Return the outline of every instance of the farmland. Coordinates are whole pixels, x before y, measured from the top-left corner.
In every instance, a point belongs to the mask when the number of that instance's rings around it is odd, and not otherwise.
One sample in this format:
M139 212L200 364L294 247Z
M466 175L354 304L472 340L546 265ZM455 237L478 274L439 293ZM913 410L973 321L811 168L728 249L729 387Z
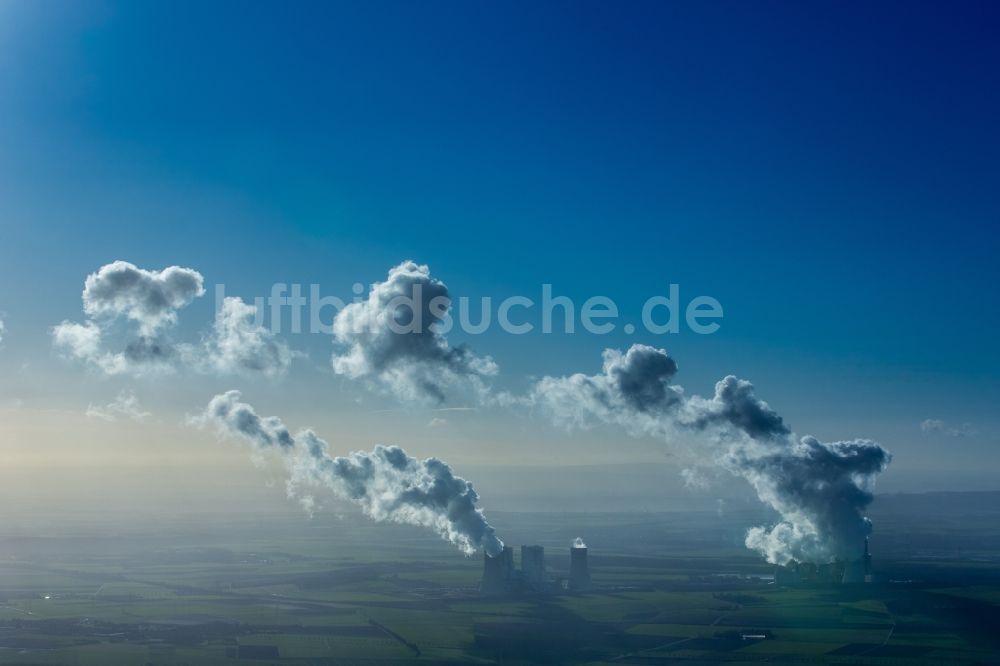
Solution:
M96 521L50 537L12 533L0 541L0 663L93 665L279 663L309 664L444 663L612 663L619 664L732 663L953 664L996 663L1000 645L992 629L1000 615L1000 567L985 535L956 536L943 551L933 536L956 524L947 510L923 521L926 539L907 522L906 501L886 502L893 514L876 544L876 582L869 585L807 585L785 589L772 583L771 569L739 544L739 534L750 515L710 516L695 513L595 514L496 513L493 519L512 544L537 543L545 546L550 577L566 576L569 540L578 534L588 538L594 589L481 597L477 589L483 563L478 557L466 558L423 531L392 525L373 525L355 516L318 515L312 520L284 515L229 517L211 528L192 529L181 520L112 531Z

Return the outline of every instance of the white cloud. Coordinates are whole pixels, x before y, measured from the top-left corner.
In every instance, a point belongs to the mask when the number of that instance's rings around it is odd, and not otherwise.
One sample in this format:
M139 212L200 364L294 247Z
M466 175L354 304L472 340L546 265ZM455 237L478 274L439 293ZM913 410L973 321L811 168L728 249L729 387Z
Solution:
M139 268L128 262L118 260L106 265L87 277L82 297L85 313L92 318L109 317L113 318L122 316L137 323L141 336L151 336L163 328L176 323L178 310L204 294L203 276L193 269L171 266L160 271L151 271Z
M229 391L213 397L203 414L190 421L199 426L213 425L221 435L242 437L261 451L279 451L289 473L287 492L292 497L303 497L302 506L311 513L317 506L312 494L299 492L302 487L324 488L360 507L365 514L376 521L414 525L429 528L468 555L480 548L495 556L504 545L477 505L479 498L471 483L455 475L449 465L436 458L420 460L408 455L401 447L378 445L371 451L356 451L344 456L331 456L328 443L307 428L293 435L278 417L260 417L250 404L242 402L240 391Z
M65 321L52 328L53 343L56 350L68 358L82 361L108 375L116 375L125 373L135 369L129 362L124 353L104 352L102 344L102 329L95 323L89 320L83 324Z
M958 426L950 427L943 420L935 418L929 418L920 422L919 427L925 433L941 433L954 438L959 438L974 437L980 433L971 423L964 423Z
M681 476L684 482L686 488L694 490L708 490L712 485L712 480L703 468L696 467L689 467L681 470Z
M562 377L544 377L535 384L528 398L529 404L538 406L558 424L567 427L588 427L601 423L618 424L634 434L662 434L664 425L669 423L661 417L667 412L676 409L683 398L683 390L669 383L678 368L673 359L665 350L643 345L634 345L625 353L612 349L606 349L603 354L602 373L594 375L575 374Z
M139 401L135 395L128 391L122 391L114 400L106 405L89 405L86 414L89 418L97 418L111 422L117 421L119 417L122 417L141 422L146 420L152 414L141 408Z
M200 350L192 350L198 356L193 360L197 366L224 374L258 373L271 377L285 375L295 355L284 342L267 329L256 323L257 307L243 302L240 298L226 297L217 313L212 333Z
M498 368L491 358L477 356L464 346L452 347L439 329L450 306L448 290L444 283L432 277L427 266L405 261L390 270L386 280L372 285L366 301L350 304L338 313L333 324L335 340L345 350L332 356L332 365L335 372L350 378L367 380L404 400L444 402L452 389L483 395L487 391L482 379L496 374Z
M59 352L72 359L79 360L107 375L160 373L173 371L176 351L165 331L177 322L177 311L204 293L202 275L192 269L172 266L160 271L149 271L123 261L115 261L102 267L86 278L82 297L84 310L89 318L83 323L65 321L52 328L54 346ZM134 323L136 331L119 350L107 350L105 346L112 326L120 318Z
M684 430L707 431L713 436L704 438L709 460L719 468L746 479L755 489L760 500L777 511L783 519L774 528L754 528L747 532L746 545L762 553L769 561L783 564L790 560L827 561L833 557L856 558L872 525L862 513L872 500L871 486L891 460L891 454L875 442L864 440L826 443L809 436L797 439L779 414L756 395L752 383L729 375L716 383L713 397L687 396L682 387L670 383L678 367L664 350L636 344L625 353L613 349L605 350L602 373L595 375L576 374L563 377L545 377L536 383L525 404L541 407L556 423L573 427L589 427L601 423L621 425L632 435L657 435L673 441L677 433ZM700 471L692 468L682 472L687 484L697 487L708 481Z
M237 298L226 298L216 316L213 328L201 344L177 344L170 337L170 329L177 324L179 310L204 294L203 277L194 269L172 266L160 271L145 270L123 261L117 261L102 267L86 279L83 294L84 310L89 318L83 323L65 321L52 328L53 343L56 350L67 358L80 361L106 375L144 375L172 373L179 367L188 367L196 371L223 374L259 373L269 377L284 376L296 354L281 340L255 321L256 308ZM133 325L121 341L122 330L114 323L123 319Z
M923 432L938 432L943 430L945 425L943 420L929 418L924 420L919 424L920 428Z

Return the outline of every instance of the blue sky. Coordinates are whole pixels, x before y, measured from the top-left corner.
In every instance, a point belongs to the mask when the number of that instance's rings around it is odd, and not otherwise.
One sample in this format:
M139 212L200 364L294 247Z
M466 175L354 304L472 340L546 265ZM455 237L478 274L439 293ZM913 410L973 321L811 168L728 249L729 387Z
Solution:
M266 294L273 282L321 283L325 292L348 296L351 283L382 280L389 267L408 257L427 264L459 296L539 295L542 282L575 299L607 294L633 320L643 301L677 282L685 299L707 293L726 308L721 331L714 335L457 335L501 364L500 385L516 391L534 375L597 371L602 348L643 342L669 348L681 365L680 383L701 394L730 371L746 378L801 431L833 438L875 436L897 453L896 467L934 469L945 446L956 472L979 470L982 455L995 463L997 382L998 184L997 6L987 3L928 4L794 3L479 3L72 3L13 2L0 7L0 301L6 324L0 388L6 398L73 409L119 389L53 357L47 329L65 319L81 319L80 292L86 274L117 258L148 268L190 266L244 298ZM291 345L310 354L278 388L259 387L277 405L320 420L351 410L357 397L328 372L330 340L292 335ZM168 386L137 385L149 408L159 397L180 414L191 389L177 381ZM959 438L918 430L926 417L973 426L976 436ZM479 442L506 442L517 435L487 419L462 435ZM194 333L211 317L211 302L192 305L184 324ZM14 371L26 361L38 370L30 382ZM409 422L387 427L386 436L405 437ZM353 424L359 444L373 424Z

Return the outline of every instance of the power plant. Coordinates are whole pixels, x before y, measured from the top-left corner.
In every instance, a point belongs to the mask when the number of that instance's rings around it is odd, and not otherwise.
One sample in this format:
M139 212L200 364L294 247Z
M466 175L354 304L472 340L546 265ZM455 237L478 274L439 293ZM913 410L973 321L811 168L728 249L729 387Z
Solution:
M493 556L484 553L484 564L480 590L482 595L497 596L517 593L552 592L564 589L576 591L585 590L591 588L591 581L587 558L587 548L579 538L570 549L569 574L567 579L564 572L561 576L548 577L544 547L539 545L522 545L520 549L520 569L514 568L513 547L505 545L499 555Z
M784 566L777 567L775 574L775 582L779 585L790 586L813 585L860 584L873 582L872 567L872 557L869 550L869 538L864 539L863 552L860 558L848 561L838 560L829 563L817 564L810 562L794 562Z

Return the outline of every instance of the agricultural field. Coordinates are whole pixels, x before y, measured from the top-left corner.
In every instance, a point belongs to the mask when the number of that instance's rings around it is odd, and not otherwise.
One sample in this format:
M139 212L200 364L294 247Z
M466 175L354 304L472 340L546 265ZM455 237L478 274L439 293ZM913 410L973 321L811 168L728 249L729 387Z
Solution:
M904 501L887 502L886 531L876 541L875 582L864 585L813 584L782 588L773 582L773 570L740 546L739 533L750 516L735 514L723 518L698 514L496 514L492 516L511 544L543 544L551 586L547 591L483 597L477 592L483 564L479 557L467 558L422 531L394 525L373 525L353 516L233 516L210 528L191 529L183 520L112 530L94 520L49 537L10 532L0 540L0 664L73 664L100 666L159 664L405 664L410 663L751 664L984 664L1000 662L1000 641L993 630L1000 618L1000 565L988 534L956 535L943 550L934 535L959 526L946 511L923 520L924 540L909 521ZM592 589L572 592L561 587L569 566L568 543L581 534L589 543Z

